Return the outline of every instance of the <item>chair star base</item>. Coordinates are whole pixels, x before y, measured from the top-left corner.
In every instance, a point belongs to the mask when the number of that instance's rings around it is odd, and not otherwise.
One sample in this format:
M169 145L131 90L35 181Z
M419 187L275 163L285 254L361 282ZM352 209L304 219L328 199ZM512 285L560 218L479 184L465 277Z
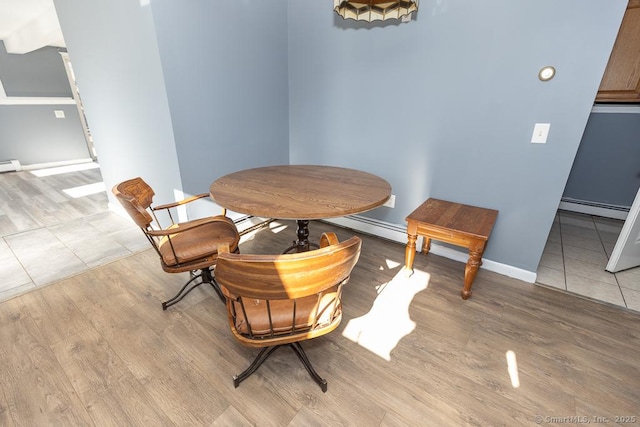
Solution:
M292 343L284 344L263 348L248 368L240 374L233 376L234 387L237 388L241 382L247 378L256 371L273 352L280 347L285 346L290 346L294 351L303 364L307 371L315 382L320 386L323 392L327 392L327 381L319 376L311 364L302 347L299 342L294 342Z
M210 268L204 268L197 274L191 273L192 277L180 290L174 297L162 303L162 309L165 310L169 307L181 301L185 296L198 287L203 284L206 283L210 284L216 292L221 300L225 303L225 299L216 281ZM202 279L198 282L194 282L198 279Z

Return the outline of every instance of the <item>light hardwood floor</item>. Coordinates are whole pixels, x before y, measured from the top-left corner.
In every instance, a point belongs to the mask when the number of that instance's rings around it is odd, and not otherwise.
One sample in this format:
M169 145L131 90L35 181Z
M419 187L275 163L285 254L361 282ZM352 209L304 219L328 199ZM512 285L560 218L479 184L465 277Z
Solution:
M406 279L401 273L405 246L364 235L362 255L345 290L343 323L335 332L302 344L315 368L328 382L328 392L323 394L288 347L278 350L256 373L234 390L231 378L251 363L257 350L244 347L232 338L223 305L211 289L199 289L164 313L159 303L176 292L186 276L164 274L153 251L142 251L0 303L0 426L90 425L103 426L215 425L332 426L500 426L554 424L577 417L605 417L615 426L615 416L640 417L640 313L511 279L482 269L476 278L470 300L460 299L464 264L433 255L416 255L414 276ZM295 236L293 222L279 222L257 232L240 245L243 252L274 253L289 245ZM311 222L311 238L317 240L321 231L335 231L341 240L357 233L320 222ZM509 366L507 353L513 354L518 366Z

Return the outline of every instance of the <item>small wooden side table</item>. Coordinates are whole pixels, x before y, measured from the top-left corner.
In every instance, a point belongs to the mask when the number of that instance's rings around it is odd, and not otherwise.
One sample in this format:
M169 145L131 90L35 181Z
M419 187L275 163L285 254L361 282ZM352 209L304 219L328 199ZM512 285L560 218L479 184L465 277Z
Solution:
M498 214L497 210L483 208L429 198L406 218L408 239L405 256L405 269L411 273L416 249L416 240L418 236L424 236L421 253L428 254L432 239L459 246L469 248L469 258L465 268L464 288L460 291L462 298L466 300L471 296L471 288L478 269L482 263L482 256L488 239Z

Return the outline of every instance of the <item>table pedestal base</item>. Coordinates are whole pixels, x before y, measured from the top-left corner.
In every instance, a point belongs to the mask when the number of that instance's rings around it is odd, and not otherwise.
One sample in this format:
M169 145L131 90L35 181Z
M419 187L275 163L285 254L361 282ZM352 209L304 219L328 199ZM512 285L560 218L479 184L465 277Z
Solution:
M297 240L293 241L293 245L287 248L283 253L297 252L297 253L309 251L311 247L317 248L320 246L317 244L309 241L308 237L309 235L309 220L297 220Z

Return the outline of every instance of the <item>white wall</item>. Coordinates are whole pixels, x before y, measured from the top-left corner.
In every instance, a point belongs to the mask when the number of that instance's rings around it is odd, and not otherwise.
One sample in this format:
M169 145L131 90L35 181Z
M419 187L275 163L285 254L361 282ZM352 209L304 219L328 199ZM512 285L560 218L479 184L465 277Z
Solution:
M150 7L136 0L93 0L89 2L81 2L70 0L55 0L57 12L82 96L87 118L93 137L105 184L109 188L123 180L140 176L156 190L156 203L164 203L174 200L174 191L183 191L165 86ZM108 191L111 202L118 206L112 194Z

